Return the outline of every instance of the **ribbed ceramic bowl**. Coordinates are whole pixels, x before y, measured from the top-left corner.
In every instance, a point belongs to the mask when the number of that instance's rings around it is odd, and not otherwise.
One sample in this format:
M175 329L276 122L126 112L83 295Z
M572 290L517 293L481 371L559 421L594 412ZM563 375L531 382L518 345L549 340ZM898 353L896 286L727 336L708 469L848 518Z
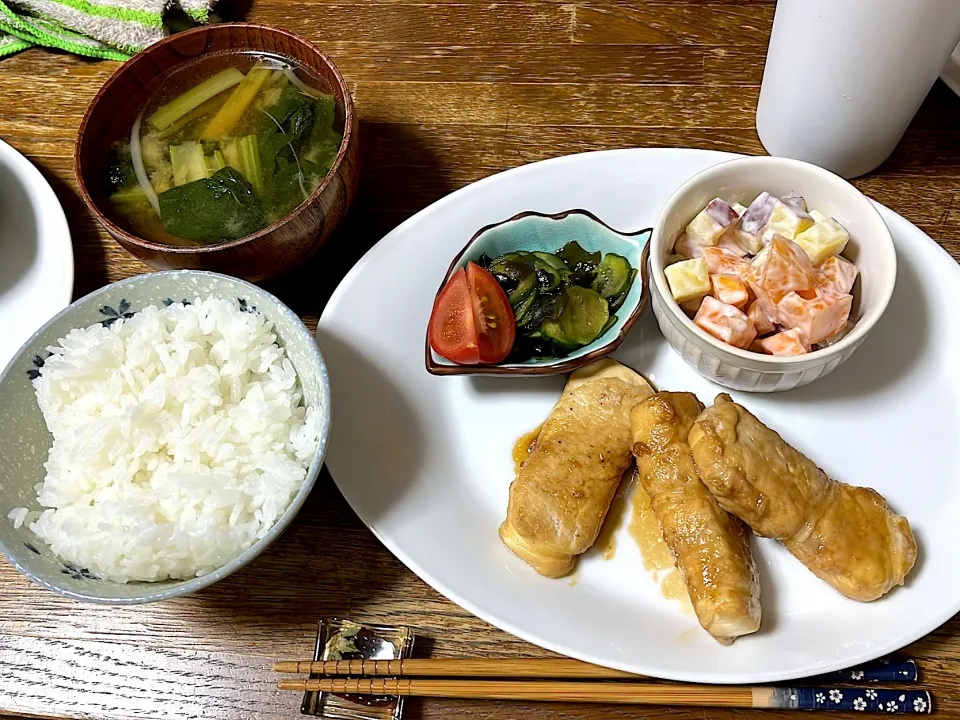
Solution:
M28 340L0 376L0 487L0 549L12 564L33 581L64 596L80 600L110 604L137 604L182 596L211 585L252 561L284 531L301 507L313 485L323 461L330 425L330 393L326 367L314 338L295 313L266 291L236 278L203 271L182 270L143 274L102 288L77 301L53 318ZM38 406L32 383L47 348L74 328L83 327L166 301L214 296L241 301L253 311L263 313L274 325L280 343L297 371L306 403L321 407L321 438L302 486L274 527L257 543L215 572L188 580L122 584L99 578L85 568L62 562L25 524L17 530L7 516L14 507L41 511L34 486L45 478L44 465L52 440Z
M425 340L425 365L428 372L435 375L551 375L567 373L614 352L622 343L630 329L646 308L648 295L646 265L647 242L650 236L650 228L632 232L622 232L614 229L586 210L575 209L549 215L533 211L523 212L507 220L481 228L453 260L437 292L437 297L455 271L484 254L492 258L513 251L528 251L557 252L568 242L575 240L588 252L614 253L624 256L638 271L629 292L615 315L616 321L597 339L561 358L531 359L524 362L504 362L486 365L458 365L440 356L431 349L428 334Z
M885 311L894 290L897 268L896 252L890 232L872 203L847 181L819 167L796 160L763 156L736 159L713 166L689 179L668 200L660 212L650 242L650 282L651 304L661 330L673 349L703 376L731 389L758 392L776 392L803 386L823 377L852 356ZM747 205L763 190L780 197L792 193L804 196L808 206L834 217L848 229L851 238L842 255L857 265L860 272L854 291L852 317L859 318L852 332L828 348L797 357L777 357L738 349L717 340L694 324L674 301L664 275L665 261L676 239L690 221L712 198L719 197Z

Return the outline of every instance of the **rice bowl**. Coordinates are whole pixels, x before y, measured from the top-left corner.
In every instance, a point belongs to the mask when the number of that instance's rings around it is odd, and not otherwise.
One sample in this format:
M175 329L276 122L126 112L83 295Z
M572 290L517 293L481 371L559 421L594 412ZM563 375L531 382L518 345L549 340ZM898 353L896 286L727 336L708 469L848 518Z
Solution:
M260 288L237 279L199 270L145 274L105 287L74 303L33 336L0 376L0 400L7 410L0 418L0 549L17 568L43 586L73 598L108 603L140 603L183 595L209 585L250 562L283 532L304 502L321 467L329 430L329 390L325 365L310 332L293 312ZM164 366L134 379L122 378L116 349L122 344L127 365ZM192 314L210 325L174 332ZM111 384L91 370L103 364L119 376ZM114 344L93 362L90 345L100 347L105 336ZM84 418L90 408L104 416L88 426ZM203 299L195 309L172 298ZM40 386L43 412L39 404L34 382ZM91 462L88 468L77 470L78 461ZM225 341L236 334L236 348ZM229 375L246 375L238 384ZM46 418L56 413L48 432Z
M54 439L46 465L48 473L36 499L45 509L30 527L60 557L111 581L182 579L210 573L244 551L271 528L301 485L318 441L319 423L317 407L304 408L294 368L275 341L270 322L257 312L241 310L236 301L197 298L160 307L153 304L130 316L75 329L53 346L33 382L40 408ZM14 522L26 519L24 507L10 511Z

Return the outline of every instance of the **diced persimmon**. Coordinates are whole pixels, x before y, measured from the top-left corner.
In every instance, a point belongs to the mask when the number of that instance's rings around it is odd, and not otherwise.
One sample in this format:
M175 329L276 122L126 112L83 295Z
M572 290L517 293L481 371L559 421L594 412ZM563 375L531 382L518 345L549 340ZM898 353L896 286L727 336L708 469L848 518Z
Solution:
M748 348L756 336L756 329L748 317L740 310L732 305L721 302L710 296L706 296L703 300L693 321L706 332L722 341L739 348Z
M806 343L812 345L829 338L845 326L851 310L852 295L823 290L816 298L810 300L804 299L794 292L789 293L781 299L777 306L779 323L790 329L797 329L803 336Z
M819 266L817 276L817 289L828 289L845 294L851 292L858 273L857 266L840 256L835 255L830 257Z
M763 283L777 303L787 292L813 289L815 285L815 271L808 257L801 247L795 243L779 235L774 235L769 247L768 257L763 266Z
M814 289L816 280L815 271L805 252L795 243L779 235L774 235L769 245L766 260L760 266L752 265L751 270L746 277L751 288L758 299L762 300L764 310L772 315L770 305L776 305L788 293Z
M727 249L719 247L703 247L702 256L707 264L709 274L714 275L727 275L739 278L749 267L748 263L739 256Z
M715 274L710 276L713 297L722 302L736 307L742 310L746 307L750 299L748 290L746 286L740 279L727 275Z
M805 343L802 333L796 329L790 329L758 340L757 343L764 352L772 355L781 356L793 356L805 354L810 352L810 346Z
M762 285L762 278L763 270L762 265L753 265L743 274L743 279L753 294L756 299L754 303L759 307L761 312L772 322L776 319L777 315L776 303L771 298Z
M747 313L748 318L753 322L759 336L767 335L774 332L776 328L774 322L764 311L758 301L754 301L749 307Z

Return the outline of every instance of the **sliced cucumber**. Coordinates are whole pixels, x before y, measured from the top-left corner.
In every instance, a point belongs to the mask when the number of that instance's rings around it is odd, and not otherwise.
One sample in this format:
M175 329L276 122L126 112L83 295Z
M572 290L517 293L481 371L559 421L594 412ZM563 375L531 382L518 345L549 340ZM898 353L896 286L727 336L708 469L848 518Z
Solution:
M596 276L591 286L602 297L609 300L622 294L628 289L633 276L633 269L627 259L614 253L607 253L597 268Z
M601 297L596 291L576 286L566 288L563 311L557 319L562 335L575 345L581 346L589 344L600 335L609 318L609 309L607 301Z
M535 272L529 272L521 279L514 290L509 294L508 298L511 305L515 309L526 299L536 294L538 286L538 279Z
M542 338L549 340L560 349L569 350L577 347L577 343L569 339L564 333L560 320L548 320L540 325L540 334Z

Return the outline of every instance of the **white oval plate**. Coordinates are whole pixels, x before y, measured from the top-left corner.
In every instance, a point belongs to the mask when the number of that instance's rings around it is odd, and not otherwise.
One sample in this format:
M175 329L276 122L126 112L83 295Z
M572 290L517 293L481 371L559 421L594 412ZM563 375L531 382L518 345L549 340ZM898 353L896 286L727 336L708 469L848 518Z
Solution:
M327 464L344 497L377 537L406 565L445 596L485 620L528 641L571 657L627 671L693 682L740 683L783 680L843 668L889 653L933 630L960 609L960 372L960 326L944 311L960 306L960 273L955 262L925 234L890 210L879 207L896 240L900 270L892 305L860 350L833 374L803 389L774 395L732 394L837 479L874 487L910 519L920 546L920 558L907 583L878 602L863 604L842 597L808 571L772 540L754 542L762 583L762 631L723 648L699 628L694 617L662 597L627 532L621 528L616 556L608 562L593 550L582 558L575 582L544 579L507 551L498 538L513 475L511 449L517 437L541 424L562 390L563 378L433 377L424 370L423 337L436 286L453 256L478 228L528 209L550 213L584 207L620 231L650 227L667 196L689 176L732 155L681 149L636 149L570 156L514 169L476 183L440 200L387 235L350 271L328 304L318 326L318 339L330 370L334 416ZM662 389L694 391L707 404L721 389L697 375L667 345L648 311L616 355Z
M4 367L29 337L48 320L70 303L74 278L73 253L69 229L63 210L53 190L33 164L8 144L0 140L0 324L0 367Z

